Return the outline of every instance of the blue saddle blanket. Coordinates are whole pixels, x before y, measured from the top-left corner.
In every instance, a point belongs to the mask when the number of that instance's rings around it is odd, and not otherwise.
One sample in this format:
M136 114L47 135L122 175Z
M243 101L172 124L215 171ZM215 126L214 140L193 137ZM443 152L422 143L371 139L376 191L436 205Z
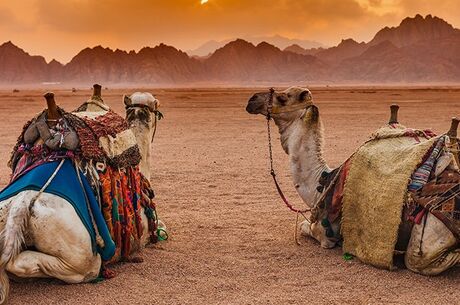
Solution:
M66 159L56 175L44 192L56 195L70 202L91 236L93 250L98 252L104 261L108 260L115 254L115 244L111 237L96 198L90 185L86 178L80 170L80 172L83 188L82 188L77 175L77 171L70 159ZM0 201L6 200L18 194L23 191L29 190L40 191L59 165L60 161L55 161L38 166L17 179L0 192ZM96 245L96 234L92 222L90 213L92 214L99 233L104 242L104 247L102 248Z

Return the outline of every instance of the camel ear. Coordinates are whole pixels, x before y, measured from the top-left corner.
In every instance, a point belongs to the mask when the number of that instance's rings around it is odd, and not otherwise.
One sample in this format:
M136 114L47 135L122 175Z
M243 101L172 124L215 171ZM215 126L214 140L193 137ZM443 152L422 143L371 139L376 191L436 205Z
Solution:
M299 95L299 101L303 102L307 100L310 96L310 92L307 90L302 91Z
M126 95L124 95L123 99L125 106L130 106L132 105L132 101L130 97Z

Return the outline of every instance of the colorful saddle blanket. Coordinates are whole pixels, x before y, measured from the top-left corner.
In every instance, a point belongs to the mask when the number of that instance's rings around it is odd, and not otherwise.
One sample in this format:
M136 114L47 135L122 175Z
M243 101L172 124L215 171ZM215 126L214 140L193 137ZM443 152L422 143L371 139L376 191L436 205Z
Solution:
M89 184L84 175L80 171L80 177L83 185L83 189L80 184L76 169L70 159L67 159L44 192L58 196L68 201L72 205L88 231L92 241L93 249L99 252L103 260L108 260L112 258L115 252L115 244L111 237L97 201ZM29 190L40 191L59 165L59 161L41 164L17 179L0 192L0 201L6 200L18 194L23 191ZM104 248L100 247L96 242L96 233L90 213L91 213L99 234L104 242Z
M158 240L157 229L157 221L155 203L153 202L154 194L149 182L139 171L137 167L120 170L108 167L105 170L99 173L102 211L109 231L116 245L115 255L110 262L115 262L129 259L132 253L141 247L141 238L143 234L143 230L141 214L142 208L147 219L147 224L150 237L150 241L154 243Z

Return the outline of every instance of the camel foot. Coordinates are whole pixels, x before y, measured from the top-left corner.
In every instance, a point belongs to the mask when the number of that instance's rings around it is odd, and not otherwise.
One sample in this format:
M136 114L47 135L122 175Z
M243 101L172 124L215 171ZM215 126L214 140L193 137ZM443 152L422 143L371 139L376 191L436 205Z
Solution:
M111 279L115 277L116 276L116 272L111 269L110 269L106 267L104 267L101 273L102 273L102 277L105 279Z
M143 258L139 256L134 256L136 257L129 258L127 261L131 263L143 263L144 261L144 259Z

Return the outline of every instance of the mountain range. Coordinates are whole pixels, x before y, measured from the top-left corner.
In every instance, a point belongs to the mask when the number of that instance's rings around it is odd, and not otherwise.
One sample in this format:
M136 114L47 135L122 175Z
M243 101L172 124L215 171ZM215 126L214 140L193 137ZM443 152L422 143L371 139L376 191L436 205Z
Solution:
M305 49L324 47L321 43L315 41L295 39L291 39L278 35L273 36L249 37L244 37L243 39L253 44L258 44L262 42L266 42L275 46L281 49L284 49L292 45L297 45ZM218 41L212 40L205 43L196 49L187 51L187 55L188 54L192 56L205 57L210 55L218 49L223 47L235 39L226 39L228 40Z
M297 43L281 49L265 41L256 44L240 39L228 42L206 57L194 57L173 47L162 44L152 48L146 47L137 52L133 51L114 50L100 46L83 49L68 63L64 65L54 60L48 63L40 56L32 56L11 42L0 45L0 84L39 84L45 82L59 82L63 84L90 84L96 81L108 85L125 84L157 86L172 85L217 84L241 85L303 83L347 84L352 83L460 83L460 31L439 17L415 15L404 19L397 27L386 27L377 32L370 42L357 42L352 39L344 39L336 46L328 48L321 47L305 48Z

